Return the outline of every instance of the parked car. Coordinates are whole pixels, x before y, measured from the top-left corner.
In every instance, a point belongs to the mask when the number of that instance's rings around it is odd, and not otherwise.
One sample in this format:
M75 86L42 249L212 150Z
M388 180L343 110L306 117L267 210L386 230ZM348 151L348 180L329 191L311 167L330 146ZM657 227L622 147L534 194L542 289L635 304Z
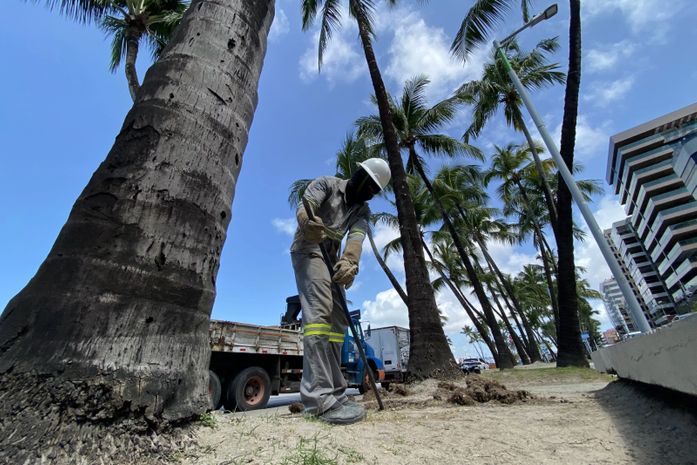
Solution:
M460 367L464 373L474 373L479 374L483 371L489 368L489 364L480 358L467 358L460 363Z
M691 313L689 313L677 315L673 318L672 322L681 321L694 316L697 315L696 311Z

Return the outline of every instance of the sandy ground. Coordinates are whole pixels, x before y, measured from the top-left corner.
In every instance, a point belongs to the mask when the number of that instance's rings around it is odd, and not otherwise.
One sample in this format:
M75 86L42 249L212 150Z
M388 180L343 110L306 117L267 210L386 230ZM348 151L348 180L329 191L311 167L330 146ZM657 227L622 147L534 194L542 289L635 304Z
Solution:
M291 413L284 407L251 413L214 413L215 427L197 427L199 448L182 453L178 462L184 465L295 464L378 464L385 465L428 464L432 465L465 464L697 464L697 414L690 399L678 401L634 385L612 381L593 374L586 376L557 376L558 370L546 370L528 370L522 375L487 374L503 382L511 389L524 389L534 394L535 399L508 405L493 402L462 407L432 400L437 384L431 380L410 388L411 394L403 399L393 395L386 400L393 406L382 412L370 410L366 421L350 426L332 426Z

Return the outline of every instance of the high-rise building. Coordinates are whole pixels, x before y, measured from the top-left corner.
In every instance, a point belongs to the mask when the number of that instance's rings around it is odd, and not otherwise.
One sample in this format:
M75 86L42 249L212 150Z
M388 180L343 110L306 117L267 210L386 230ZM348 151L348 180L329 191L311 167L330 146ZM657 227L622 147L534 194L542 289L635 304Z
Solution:
M629 223L674 301L678 302L697 289L697 103L691 105L618 134L611 136L606 180L613 186L629 216Z
M604 233L614 254L620 263L622 270L630 284L634 293L638 300L647 319L652 326L659 326L669 321L669 316L675 313L674 303L663 281L660 277L656 266L649 257L647 252L637 235L629 220L625 219L615 223Z
M635 325L633 320L629 314L627 304L616 280L612 278L601 282L600 287L600 291L603 297L602 299L609 317L614 327L620 335L624 335L630 332L636 331L638 326Z

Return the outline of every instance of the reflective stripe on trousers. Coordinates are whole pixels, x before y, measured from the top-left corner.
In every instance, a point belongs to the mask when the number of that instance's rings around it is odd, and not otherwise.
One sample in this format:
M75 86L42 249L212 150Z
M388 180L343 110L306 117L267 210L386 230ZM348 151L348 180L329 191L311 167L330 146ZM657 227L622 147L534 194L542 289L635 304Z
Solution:
M341 370L341 351L347 324L343 309L335 297L328 270L320 254L293 252L291 256L301 303L304 334L303 342L304 346L303 373L300 390L301 396L306 412L313 414L320 414L328 410L337 402L344 402L346 398L345 392L347 385Z

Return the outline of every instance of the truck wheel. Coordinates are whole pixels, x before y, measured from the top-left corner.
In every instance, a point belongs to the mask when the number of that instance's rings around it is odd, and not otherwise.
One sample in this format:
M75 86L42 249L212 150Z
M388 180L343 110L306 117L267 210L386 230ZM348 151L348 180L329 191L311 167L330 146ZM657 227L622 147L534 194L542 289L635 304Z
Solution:
M270 379L267 373L264 369L257 367L250 367L237 374L228 387L227 392L227 397L228 403L239 411L245 411L263 408L268 402L271 392Z
M209 370L209 382L208 389L210 404L212 410L216 410L220 406L222 389L221 388L221 383L219 377L211 370Z

